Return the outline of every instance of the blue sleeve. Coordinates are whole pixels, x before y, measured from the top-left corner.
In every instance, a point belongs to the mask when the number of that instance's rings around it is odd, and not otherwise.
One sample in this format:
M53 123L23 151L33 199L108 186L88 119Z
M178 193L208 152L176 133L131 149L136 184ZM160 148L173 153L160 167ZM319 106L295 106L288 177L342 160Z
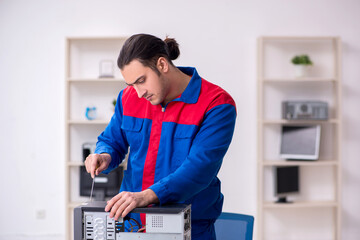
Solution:
M98 138L95 151L96 154L106 153L110 154L112 159L108 168L101 173L110 173L113 169L117 168L124 158L127 153L128 149L128 143L126 139L125 133L122 131L121 126L123 116L122 103L122 98L123 90L119 94L115 108L115 112L110 121L110 122L106 128L101 134Z
M236 110L234 106L229 104L223 104L213 108L207 112L198 132L195 137L189 153L187 157L180 167L174 172L161 180L150 187L158 197L161 204L168 202L182 202L190 198L207 187L216 176L221 166L223 158L231 142L235 125L236 115Z

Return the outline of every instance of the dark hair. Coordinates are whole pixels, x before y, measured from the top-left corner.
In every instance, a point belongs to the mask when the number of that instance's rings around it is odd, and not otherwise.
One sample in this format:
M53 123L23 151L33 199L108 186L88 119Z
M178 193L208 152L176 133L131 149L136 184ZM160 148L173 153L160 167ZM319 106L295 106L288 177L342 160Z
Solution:
M135 59L141 62L145 66L149 67L159 74L160 74L156 66L159 57L163 57L167 59L170 64L173 65L172 60L175 60L180 54L179 46L175 39L166 37L164 41L154 36L147 34L136 34L127 39L124 44L120 52L117 62L119 68L122 69L133 60Z

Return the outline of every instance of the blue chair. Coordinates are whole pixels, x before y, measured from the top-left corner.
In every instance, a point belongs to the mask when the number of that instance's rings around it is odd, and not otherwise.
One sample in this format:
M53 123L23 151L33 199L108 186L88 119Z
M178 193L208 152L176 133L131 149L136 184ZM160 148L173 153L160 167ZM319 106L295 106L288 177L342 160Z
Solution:
M217 240L252 240L253 235L253 231L254 217L252 216L241 214L223 212L215 222L215 228L216 236Z

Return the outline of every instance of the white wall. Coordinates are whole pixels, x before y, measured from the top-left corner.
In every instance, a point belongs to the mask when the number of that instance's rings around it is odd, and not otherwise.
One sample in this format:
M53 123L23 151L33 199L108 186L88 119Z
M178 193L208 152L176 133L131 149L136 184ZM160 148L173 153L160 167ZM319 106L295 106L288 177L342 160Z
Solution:
M0 142L1 156L0 179L1 198L0 211L0 239L9 239L13 236L34 237L48 235L61 240L64 233L64 81L64 40L66 36L104 36L129 35L141 32L151 33L163 38L168 35L177 39L181 47L181 57L175 64L195 66L203 77L221 86L231 93L237 103L238 117L234 139L224 162L220 175L225 196L224 210L256 215L256 37L263 35L339 35L343 41L343 116L344 120L343 151L343 239L359 239L360 209L360 178L359 169L360 117L358 106L360 99L360 71L358 65L360 61L360 32L358 26L360 22L360 0L310 0L296 1L280 0L232 1L228 0L218 1L210 0L189 1L140 0L136 1L94 0L61 1L37 0L30 1L12 0L0 0ZM37 211L45 211L45 219L36 219Z

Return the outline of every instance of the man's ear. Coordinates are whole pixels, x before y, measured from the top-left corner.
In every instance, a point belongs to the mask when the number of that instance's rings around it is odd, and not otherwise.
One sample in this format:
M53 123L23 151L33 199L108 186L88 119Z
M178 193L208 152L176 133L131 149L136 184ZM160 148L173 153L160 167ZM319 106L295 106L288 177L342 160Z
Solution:
M169 68L169 64L167 60L165 59L167 58L161 57L160 56L157 62L157 67L160 72L164 73L168 72Z

